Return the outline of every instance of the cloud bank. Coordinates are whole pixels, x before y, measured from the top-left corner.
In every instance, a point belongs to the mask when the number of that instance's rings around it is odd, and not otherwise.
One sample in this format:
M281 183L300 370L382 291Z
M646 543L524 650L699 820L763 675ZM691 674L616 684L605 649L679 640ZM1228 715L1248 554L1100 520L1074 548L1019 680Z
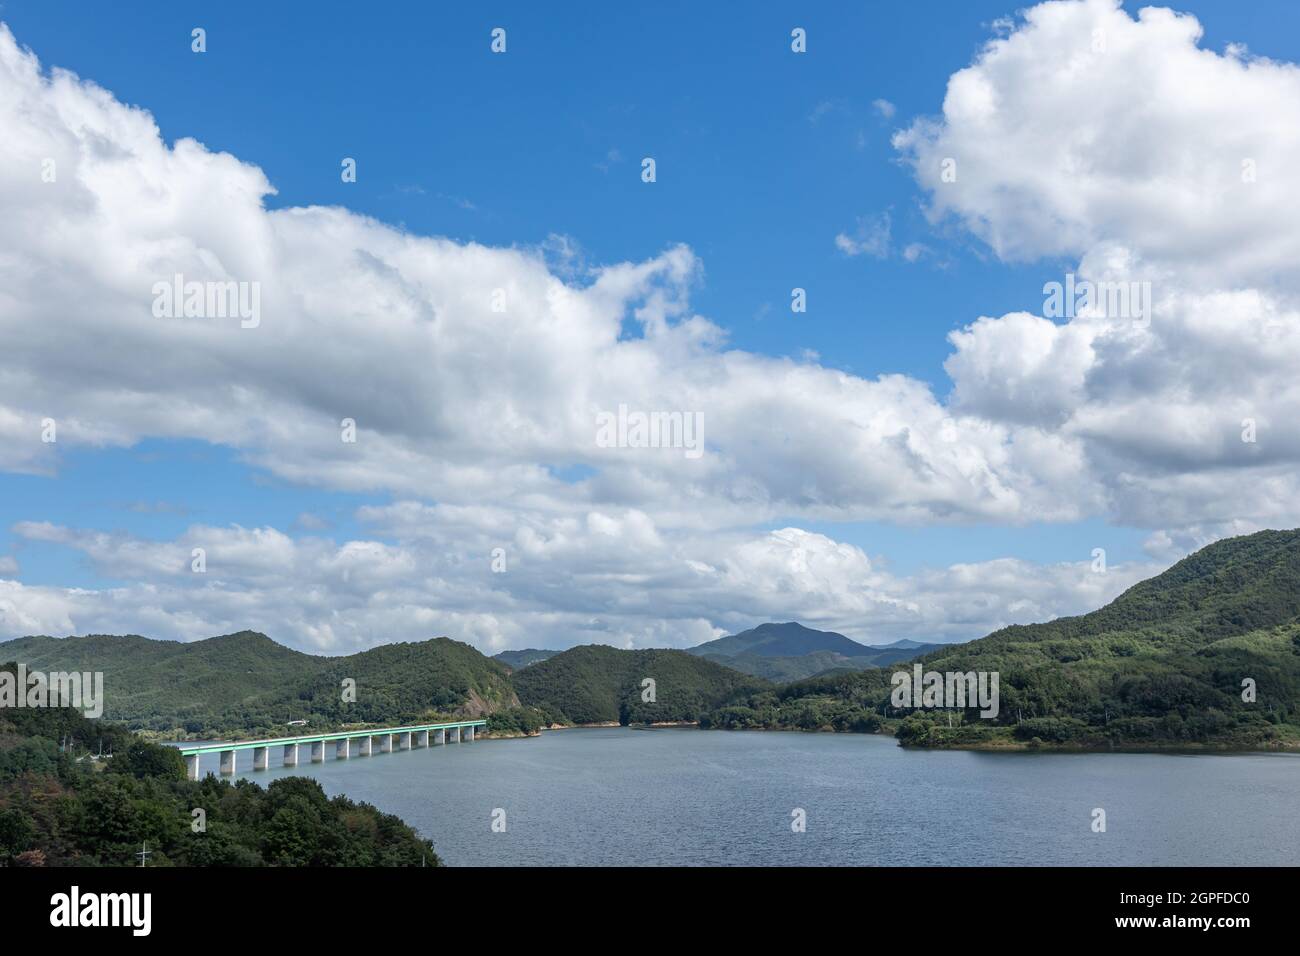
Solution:
M267 210L272 187L259 168L185 138L168 145L149 114L62 70L49 73L0 28L0 367L0 470L55 476L68 449L128 446L146 437L199 439L235 449L249 463L295 483L385 497L359 515L374 537L341 542L298 529L194 526L177 540L157 542L27 520L17 535L76 549L122 586L89 591L0 582L0 634L130 631L184 639L253 626L304 648L337 651L444 632L488 649L581 643L689 645L764 618L799 619L868 640L970 638L1002 624L1088 610L1191 547L1228 533L1297 523L1300 402L1296 203L1287 178L1300 154L1300 73L1293 65L1200 48L1196 19L1149 7L1133 18L1108 0L1040 4L950 79L940 115L915 120L894 137L936 223L951 223L1003 261L1042 261L1046 278L1150 284L1151 311L1140 319L1093 308L1065 318L1027 312L973 317L950 337L949 395L903 375L857 376L817 363L729 349L724 329L689 305L703 266L684 244L638 261L559 271L540 249L500 248L413 235L336 206ZM896 578L855 547L798 528L798 522L1050 522L1100 519L1151 529L1152 563L1095 576L1086 562L1049 567L997 560ZM619 407L702 416L706 453L695 460L669 447L601 447L596 418ZM260 320L157 317L154 286L178 275L196 282L258 284ZM190 570L194 547L209 556L204 575ZM507 571L491 571L492 549L503 549ZM41 441L45 421L57 423L57 443Z

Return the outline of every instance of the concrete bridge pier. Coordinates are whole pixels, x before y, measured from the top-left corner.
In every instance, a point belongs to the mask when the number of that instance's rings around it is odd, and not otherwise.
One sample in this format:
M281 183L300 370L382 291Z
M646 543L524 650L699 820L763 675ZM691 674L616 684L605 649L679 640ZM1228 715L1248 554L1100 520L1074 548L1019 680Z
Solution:
M335 755L337 759L349 759L351 753L350 742L350 738L345 738L336 742Z
M453 735L453 742L460 743L461 741L461 727L450 728Z
M366 736L358 739L358 756L371 756L373 736Z
M220 773L223 775L233 775L235 772L236 756L236 751L232 750L220 752Z
M264 770L268 769L268 747L257 747L253 749L254 766L254 770Z
M325 741L317 741L311 743L311 763L318 763L324 762L325 756Z
M196 781L200 779L199 774L199 768L200 756L196 754L185 755L186 775L189 780Z
M282 764L287 767L296 767L298 764L298 744L284 745Z
M389 734L383 734L379 736L380 748L380 753L388 753L392 751L393 735Z
M417 731L414 736L413 747L426 748L429 746L429 730Z
M436 732L436 745L445 745L446 741L446 733L445 729L438 729Z
M397 735L398 739L396 749L401 750L410 750L412 745L412 734L409 732L402 732Z
M475 736L476 728L472 726L465 728L467 734L466 738L467 742L472 742L475 740Z

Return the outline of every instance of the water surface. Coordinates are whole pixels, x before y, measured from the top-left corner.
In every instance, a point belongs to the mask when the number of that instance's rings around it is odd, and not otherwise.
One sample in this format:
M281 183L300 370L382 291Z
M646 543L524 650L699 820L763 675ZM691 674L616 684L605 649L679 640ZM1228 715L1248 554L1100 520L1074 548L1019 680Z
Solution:
M251 751L239 753L239 775L263 783L294 772L316 778L330 795L342 793L400 816L432 841L445 862L457 865L627 864L882 865L1296 865L1300 856L1300 754L1010 754L904 750L886 736L605 728L556 731L531 739L492 740L311 764L305 747L298 768L279 768L280 748L273 748L271 770L253 772ZM1093 808L1106 811L1106 833L1092 832ZM791 832L794 809L806 811L806 833ZM492 832L496 810L505 810L506 833ZM204 760L203 772L217 768L214 754Z

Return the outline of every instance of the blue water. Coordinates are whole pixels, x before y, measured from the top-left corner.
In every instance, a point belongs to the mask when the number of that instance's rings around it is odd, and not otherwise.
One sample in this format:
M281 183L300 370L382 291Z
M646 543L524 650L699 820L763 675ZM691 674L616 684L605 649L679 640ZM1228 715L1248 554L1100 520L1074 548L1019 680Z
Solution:
M877 736L612 728L556 731L531 739L492 740L311 764L305 751L299 767L253 772L251 751L240 753L239 775L264 783L293 772L317 778L329 794L344 794L400 816L432 841L445 862L456 865L670 864L843 865L1154 865L1296 865L1300 855L1300 755L1014 754L903 750L890 738ZM1093 808L1106 810L1106 832L1093 832ZM806 832L792 832L792 810L806 813ZM493 832L494 811L504 810L505 832ZM214 755L205 760L203 772L217 769Z

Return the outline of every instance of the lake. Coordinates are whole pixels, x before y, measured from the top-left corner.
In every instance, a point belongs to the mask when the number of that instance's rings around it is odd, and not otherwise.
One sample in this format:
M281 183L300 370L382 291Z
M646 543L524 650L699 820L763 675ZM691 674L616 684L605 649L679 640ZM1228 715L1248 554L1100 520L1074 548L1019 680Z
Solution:
M287 774L312 775L330 795L344 794L400 816L430 839L449 864L497 866L540 865L1295 865L1300 856L1300 754L1010 754L904 750L891 738L878 736L653 729L600 728L545 732L540 738L492 740L311 764L253 772L251 751L240 752L239 776L265 783ZM1106 832L1093 832L1093 808L1105 810ZM795 809L805 811L806 832L792 832ZM505 833L491 829L496 811L504 811ZM208 756L202 767L215 770L216 757Z

